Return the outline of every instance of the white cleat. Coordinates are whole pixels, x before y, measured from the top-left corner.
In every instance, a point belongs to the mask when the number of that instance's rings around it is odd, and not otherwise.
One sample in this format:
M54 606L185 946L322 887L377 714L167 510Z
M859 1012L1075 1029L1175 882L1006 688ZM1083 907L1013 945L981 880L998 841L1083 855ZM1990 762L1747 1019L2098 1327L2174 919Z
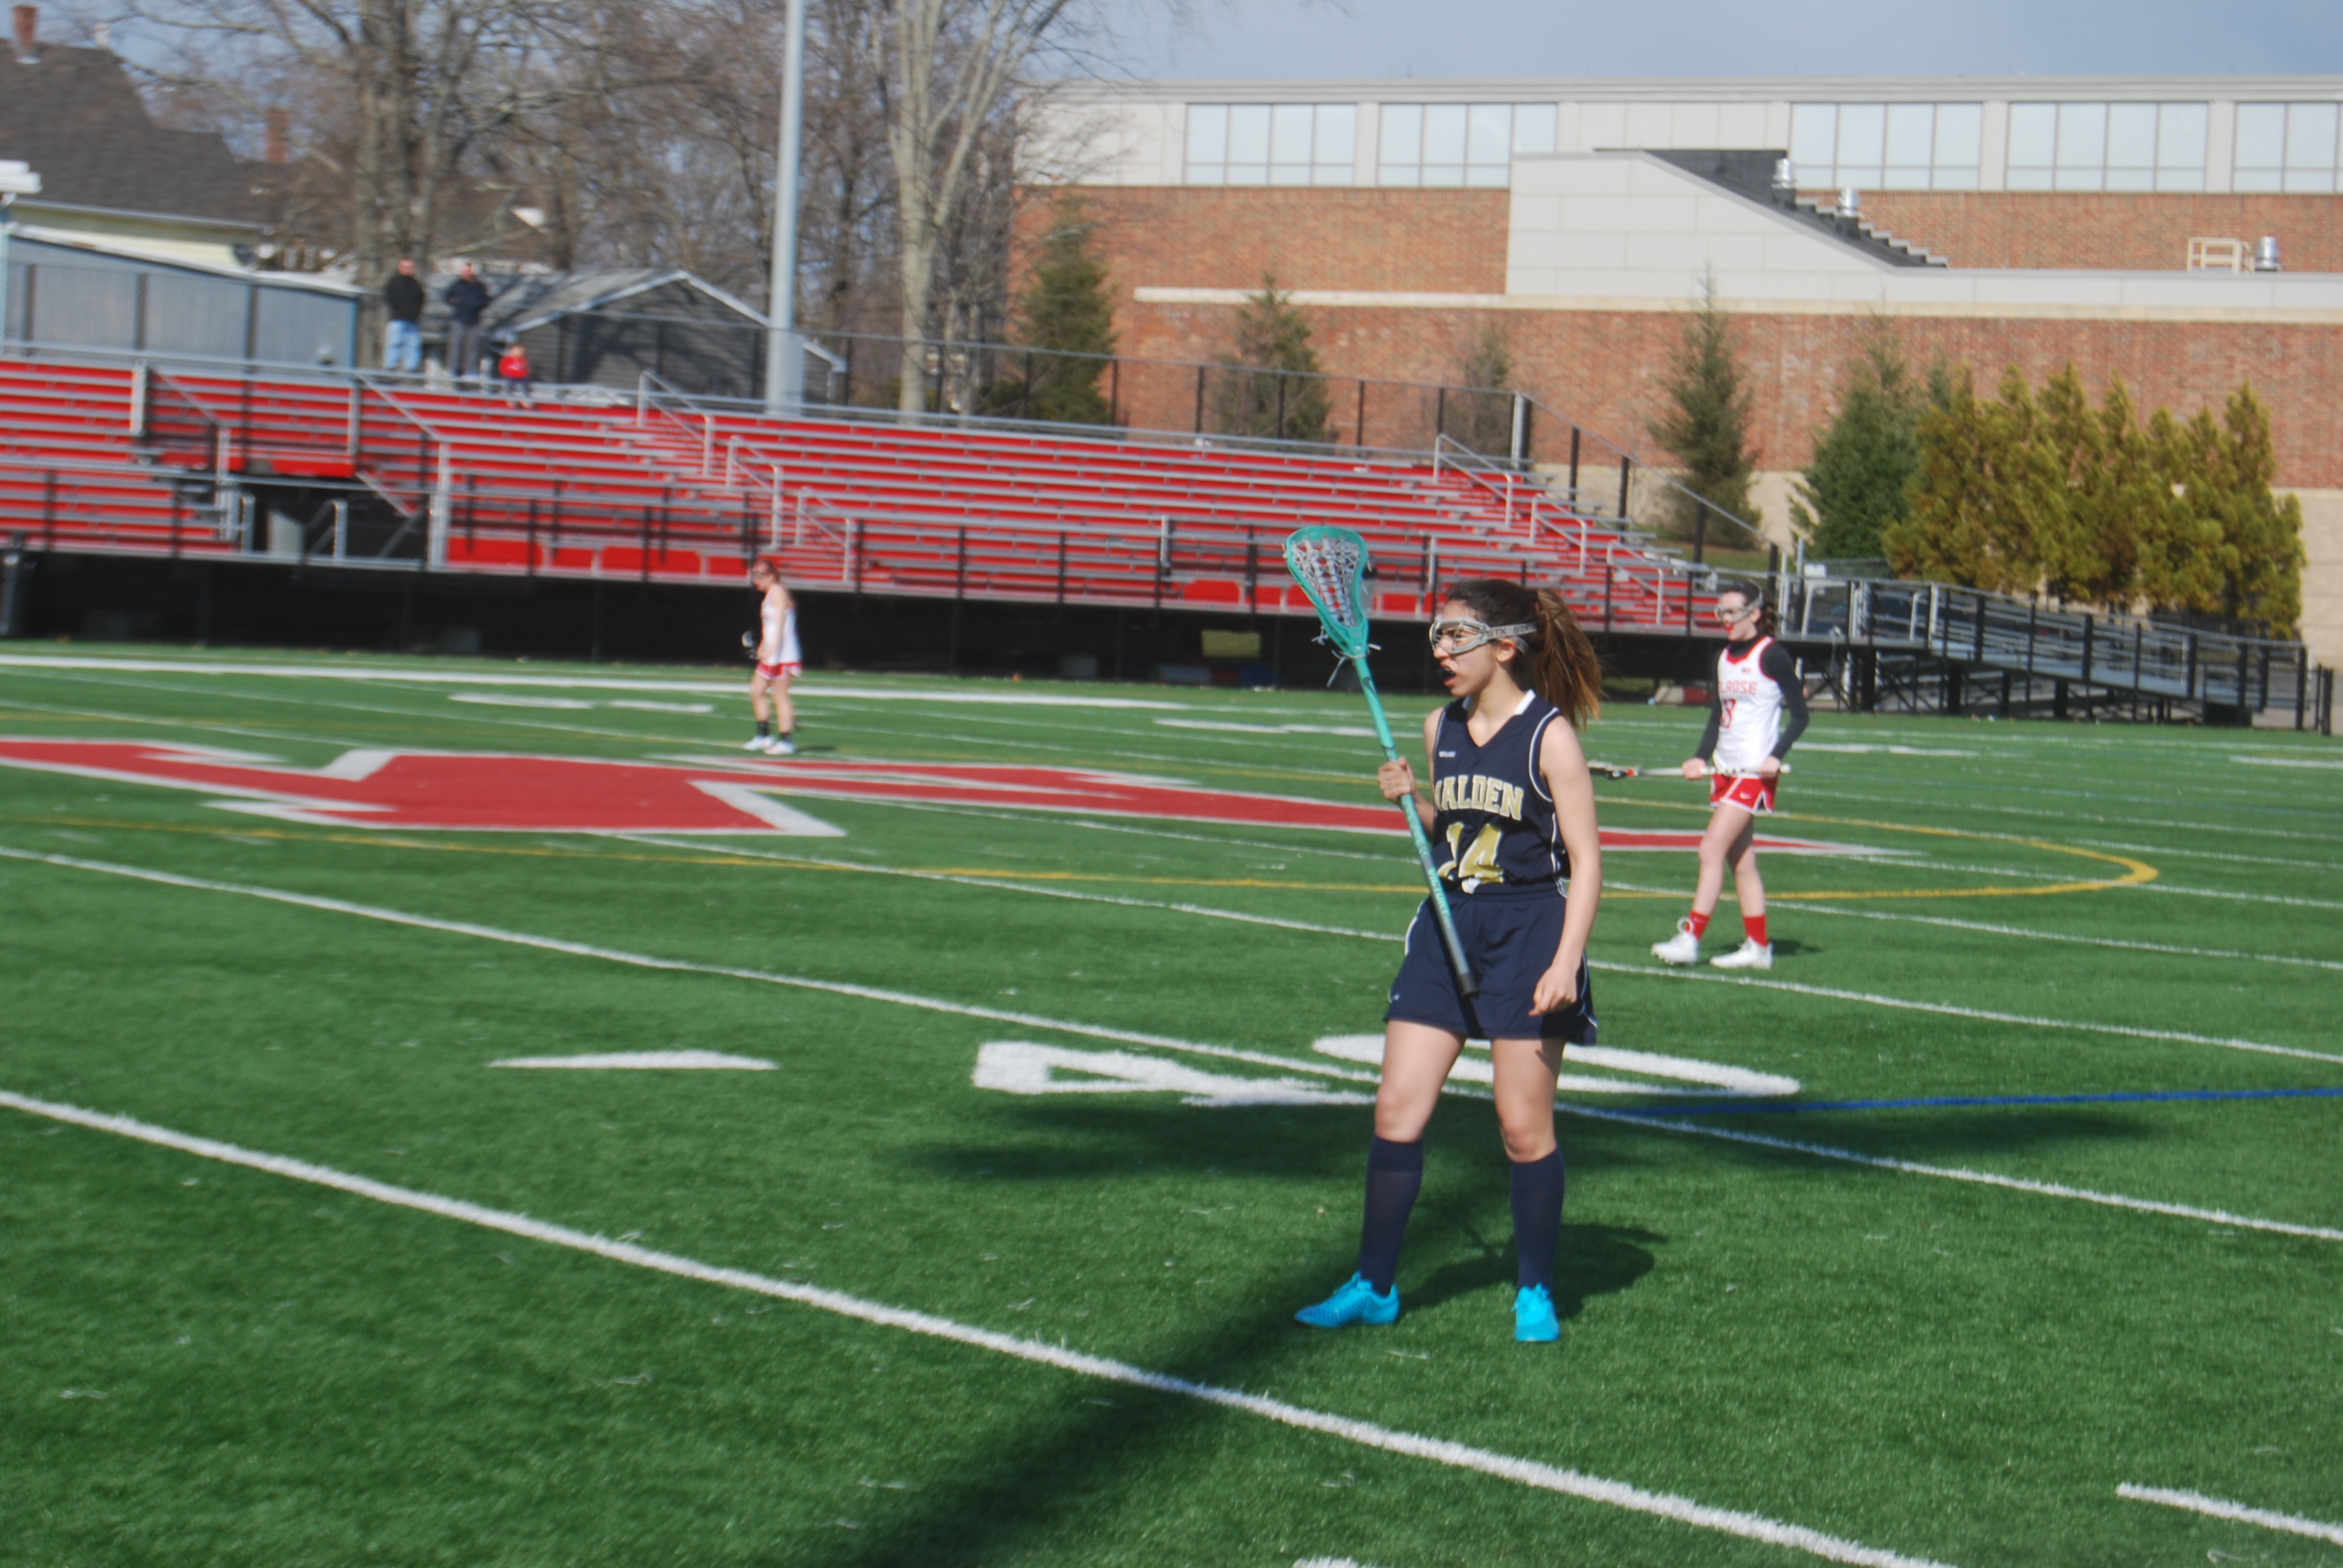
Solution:
M769 749L769 738L762 736L757 736L743 743L742 749L753 752L762 752Z
M1666 941L1654 944L1652 951L1655 957L1671 965L1684 966L1697 963L1700 940L1691 930L1690 920L1680 921L1676 934Z
M1766 970L1772 968L1773 957L1770 942L1763 944L1745 939L1736 950L1717 956L1710 960L1712 967L1735 970L1746 969Z
M784 738L775 737L765 749L769 754L779 756L788 756L794 755L797 749L791 741Z

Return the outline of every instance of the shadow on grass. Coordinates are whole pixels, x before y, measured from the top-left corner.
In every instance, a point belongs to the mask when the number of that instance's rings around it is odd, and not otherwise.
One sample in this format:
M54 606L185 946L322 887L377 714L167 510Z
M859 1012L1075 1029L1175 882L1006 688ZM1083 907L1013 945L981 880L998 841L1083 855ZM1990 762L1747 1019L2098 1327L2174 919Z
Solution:
M1553 1289L1558 1315L1566 1320L1578 1314L1590 1298L1624 1292L1655 1267L1656 1259L1644 1244L1663 1244L1668 1238L1639 1228L1564 1222ZM1460 1297L1490 1291L1507 1302L1517 1282L1516 1261L1510 1236L1492 1241L1468 1223L1459 1227L1476 1251L1473 1256L1446 1263L1404 1293L1404 1305L1411 1311L1427 1310ZM1421 1235L1424 1227L1412 1224L1412 1234Z
M931 1482L900 1519L862 1525L852 1536L818 1543L801 1540L766 1562L840 1568L895 1568L899 1564L980 1564L1021 1559L1095 1497L1116 1495L1132 1478L1200 1446L1225 1412L1195 1401L1116 1389L1111 1411L1081 1402L1098 1386L1070 1381L1060 1415L1016 1435L1013 1445L983 1445L973 1432L954 1480ZM1031 1105L1021 1108L1038 1142L1076 1135L1091 1145L1071 1161L1063 1146L935 1150L923 1160L935 1171L1035 1181L1078 1182L1169 1170L1317 1183L1355 1210L1366 1142L1362 1120L1309 1108L1197 1109L1159 1102L1152 1105ZM1353 1230L1345 1225L1341 1239L1268 1258L1246 1295L1268 1305L1199 1322L1186 1341L1149 1357L1149 1367L1228 1388L1274 1388L1324 1337L1291 1322L1289 1312L1317 1298L1351 1267ZM1410 1225L1412 1255L1452 1255L1405 1293L1412 1312L1485 1291L1491 1297L1490 1336L1504 1338L1515 1266L1510 1235L1492 1241L1473 1222L1504 1194L1503 1163L1492 1128L1453 1114L1433 1135L1455 1155L1460 1178L1428 1190ZM1562 1316L1575 1316L1592 1297L1628 1291L1654 1269L1659 1235L1633 1228L1564 1223L1556 1297ZM1458 1236L1471 1244L1471 1256L1453 1258Z

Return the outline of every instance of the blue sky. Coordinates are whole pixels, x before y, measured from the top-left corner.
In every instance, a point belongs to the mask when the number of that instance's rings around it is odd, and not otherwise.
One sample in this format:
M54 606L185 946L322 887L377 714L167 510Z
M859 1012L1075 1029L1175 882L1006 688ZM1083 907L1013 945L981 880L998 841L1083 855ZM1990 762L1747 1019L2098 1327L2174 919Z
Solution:
M1677 0L1674 3L1567 6L1540 0L1206 0L1194 25L1173 32L1159 25L1134 30L1124 60L1140 76L1363 78L1529 76L2239 74L2343 72L2343 5L2337 0L2267 0L2251 5L2190 0L1982 0L1920 5L1903 0Z

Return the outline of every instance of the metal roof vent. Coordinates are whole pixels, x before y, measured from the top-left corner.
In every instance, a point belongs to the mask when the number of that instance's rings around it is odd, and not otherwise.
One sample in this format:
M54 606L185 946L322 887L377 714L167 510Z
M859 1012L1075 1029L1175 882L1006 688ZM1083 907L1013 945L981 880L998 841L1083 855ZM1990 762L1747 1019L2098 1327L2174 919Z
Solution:
M1784 156L1775 162L1771 184L1773 192L1777 200L1787 202L1794 199L1796 186L1796 171L1794 160Z
M2260 238L2254 256L2253 270L2258 273L2275 273L2282 270L2278 236L2266 235Z
M1842 187L1838 195L1835 215L1843 220L1858 220L1861 216L1859 191L1855 187Z

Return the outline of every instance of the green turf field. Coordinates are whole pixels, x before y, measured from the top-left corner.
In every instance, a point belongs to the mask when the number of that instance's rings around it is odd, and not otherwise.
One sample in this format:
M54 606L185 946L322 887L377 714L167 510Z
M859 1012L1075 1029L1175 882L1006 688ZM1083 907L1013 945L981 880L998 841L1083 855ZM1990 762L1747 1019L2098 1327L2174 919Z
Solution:
M1317 1335L1288 1321L1350 1270L1373 1070L1342 1039L1372 1034L1416 894L1404 836L1085 814L1084 804L779 798L838 835L573 831L538 789L527 825L468 832L237 810L121 759L279 769L284 795L370 789L358 752L526 754L632 762L743 755L735 672L19 645L0 651L0 800L1 1082L0 1562L47 1564L2343 1564L2343 747L2291 734L1818 717L1770 829L1861 852L1766 859L1778 963L1760 977L1662 972L1646 950L1673 928L1693 873L1682 849L1616 850L1594 949L1604 1048L1647 1054L1574 1069L1560 1131L1570 1168L1557 1347L1514 1345L1506 1172L1488 1106L1462 1078L1434 1125L1393 1328ZM828 676L800 691L805 761L1104 769L1200 787L1375 806L1356 698ZM1597 759L1666 768L1692 743L1697 715L1630 707L1590 732ZM1601 786L1605 832L1698 828L1700 787L1664 776ZM512 1058L692 1051L770 1065L703 1071L498 1068ZM2121 1496L2122 1486L2198 1495L2194 1508Z

